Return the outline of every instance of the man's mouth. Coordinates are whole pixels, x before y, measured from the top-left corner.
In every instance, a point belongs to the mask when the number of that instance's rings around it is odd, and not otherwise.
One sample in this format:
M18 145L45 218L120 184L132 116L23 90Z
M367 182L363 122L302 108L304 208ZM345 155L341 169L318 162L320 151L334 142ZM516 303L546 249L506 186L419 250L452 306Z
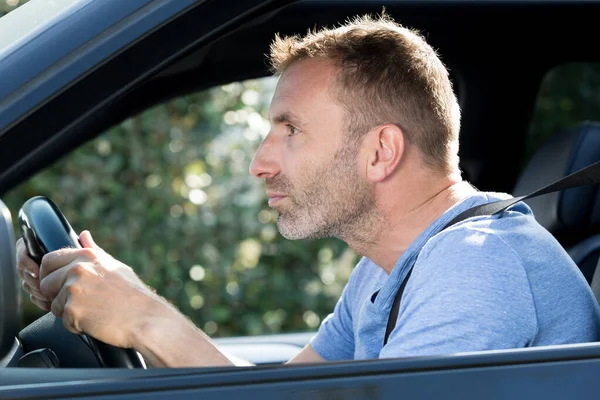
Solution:
M269 197L268 204L271 208L272 207L282 200L288 196L286 195L281 193L267 192L267 196Z

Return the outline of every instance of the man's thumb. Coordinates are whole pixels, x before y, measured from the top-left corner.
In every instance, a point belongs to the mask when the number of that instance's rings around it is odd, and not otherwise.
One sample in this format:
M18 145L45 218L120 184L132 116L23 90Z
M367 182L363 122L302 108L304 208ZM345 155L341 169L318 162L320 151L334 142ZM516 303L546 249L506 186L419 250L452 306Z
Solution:
M86 230L82 232L81 233L79 237L80 244L85 248L90 248L101 249L94 241L90 232Z

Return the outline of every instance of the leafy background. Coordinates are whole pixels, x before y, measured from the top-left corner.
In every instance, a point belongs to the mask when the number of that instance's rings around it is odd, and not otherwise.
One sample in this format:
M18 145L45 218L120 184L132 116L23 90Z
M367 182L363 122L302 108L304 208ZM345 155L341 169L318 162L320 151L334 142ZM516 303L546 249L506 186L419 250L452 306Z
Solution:
M358 257L339 240L287 241L276 230L276 213L267 206L262 182L249 176L248 170L252 155L270 127L267 120L268 105L276 83L273 77L230 84L176 99L150 109L112 128L5 195L3 199L14 213L31 196L43 195L55 200L77 232L89 228L97 242L115 257L133 267L143 280L172 302L211 336L249 335L314 330L333 307ZM528 154L556 131L586 119L600 120L600 64L569 64L549 72L542 84L528 142ZM42 314L26 300L22 324L28 324ZM16 0L0 0L0 16L25 2Z

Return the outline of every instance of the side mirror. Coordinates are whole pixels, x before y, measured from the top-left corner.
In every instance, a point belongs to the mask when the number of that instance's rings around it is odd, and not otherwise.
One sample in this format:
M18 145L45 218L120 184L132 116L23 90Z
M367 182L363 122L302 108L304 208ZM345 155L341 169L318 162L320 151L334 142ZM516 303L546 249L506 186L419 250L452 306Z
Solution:
M11 215L7 207L0 200L0 359L6 356L14 345L16 336L17 336L20 328L21 318L19 281L17 276L16 265L15 239L12 224Z

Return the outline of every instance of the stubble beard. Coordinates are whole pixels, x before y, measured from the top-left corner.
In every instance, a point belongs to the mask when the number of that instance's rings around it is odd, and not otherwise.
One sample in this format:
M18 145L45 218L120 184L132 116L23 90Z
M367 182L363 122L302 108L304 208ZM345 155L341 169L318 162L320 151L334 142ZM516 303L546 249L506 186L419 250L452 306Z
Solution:
M346 147L337 151L331 161L313 171L309 171L293 185L289 181L286 177L279 176L266 183L268 187L287 193L290 204L280 209L277 224L279 232L286 238L291 240L302 239L338 238L347 242L370 242L378 220L371 188L358 174L355 162L357 150Z

